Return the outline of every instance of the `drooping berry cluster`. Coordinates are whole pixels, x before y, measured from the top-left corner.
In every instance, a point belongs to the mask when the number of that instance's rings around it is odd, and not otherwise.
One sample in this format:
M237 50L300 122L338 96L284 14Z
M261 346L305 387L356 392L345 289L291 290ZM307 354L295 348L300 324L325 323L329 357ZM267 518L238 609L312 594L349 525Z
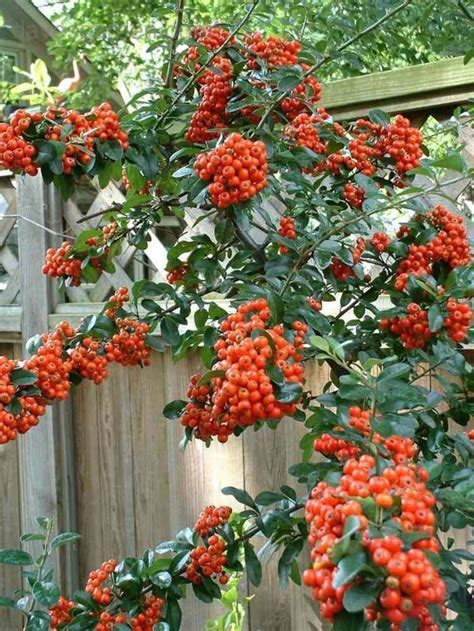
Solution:
M117 363L123 366L149 366L151 350L145 341L149 331L149 325L143 322L139 322L128 318L118 318L116 321L119 331L112 336L106 343L104 347L108 361Z
M399 292L405 288L410 274L419 276L432 274L434 262L444 262L452 269L466 265L470 262L471 257L466 227L464 225L463 218L452 213L442 205L438 205L423 217L418 218L422 220L426 218L427 222L438 230L438 235L425 245L410 244L407 257L401 261L397 269L397 276L395 282L395 287Z
M473 315L472 311L468 303L461 303L451 297L447 303L448 316L443 320L443 326L448 330L448 334L455 342L459 343L463 341L467 335Z
M122 129L118 116L109 103L103 103L85 114L61 107L49 106L44 113L29 113L23 110L16 111L12 117L10 124L2 123L0 127L0 166L31 175L38 173L38 165L34 162L38 152L34 142L51 141L63 143L63 150L60 155L63 174L71 174L76 166L80 166L83 171L92 161L98 149L97 143L116 140L124 151L128 148L128 136Z
M341 438L337 438L329 434L325 433L315 440L313 447L315 451L326 456L334 456L339 460L343 461L351 457L355 457L359 452L359 448L345 440ZM343 430L337 427L333 430L336 432Z
M210 181L208 189L212 201L217 207L222 209L239 202L245 201L254 196L267 185L267 165L265 144L260 141L252 141L237 133L231 133L225 141L214 149L197 157L194 168L201 180Z
M33 160L37 153L36 147L24 137L26 132L32 124L42 120L42 115L39 113L32 114L20 109L13 114L10 124L4 123L0 123L0 164L4 169L23 171L27 174L32 176L36 175L38 171L38 167L33 164Z
M116 221L103 226L98 236L92 236L85 241L85 246L78 251L71 242L63 242L58 249L50 248L47 250L44 263L42 267L42 272L52 278L63 278L66 283L78 287L81 283L83 262L87 259L95 270L100 274L106 267L110 251L109 245L118 228Z
M385 251L390 243L390 237L386 233L382 232L375 232L372 236L370 240L371 244L378 253L381 253Z
M190 554L190 562L186 569L185 578L197 586L202 583L204 577L212 577L217 578L220 584L224 585L229 581L228 576L225 572L225 565L227 561L227 557L225 554L226 545L224 540L220 537L216 535L211 535L207 541L207 545L200 545L193 549Z
M336 256L333 256L329 269L338 281L343 282L355 275L353 267L348 265ZM353 266L359 263L366 248L366 243L364 237L357 237L356 244L352 252Z
M427 341L435 335L441 333L443 327L447 330L447 334L457 343L463 342L468 333L472 317L472 311L468 303L460 303L456 300L450 297L446 306L448 313L444 319L441 327L435 331L429 329L428 312L416 303L410 303L407 307L408 315L404 317L395 316L389 319L382 319L379 326L384 330L389 330L400 338L405 347L409 349L425 347Z
M274 364L281 372L286 381L300 386L303 382L304 372L301 351L307 326L298 320L292 324L292 333L281 325L269 326L270 312L266 299L258 299L240 306L235 314L229 315L220 325L221 336L214 346L219 361L213 366L213 370L222 371L222 376L213 378L209 385L199 386L199 377L194 377L189 390L192 400L186 407L181 419L183 426L192 428L196 437L205 440L215 435L220 442L225 442L235 429L247 427L263 420L271 419L276 420L295 412L297 406L293 403L283 403L277 400L278 392L265 370ZM251 335L254 330L265 330L265 335ZM291 333L293 344L287 340Z
M385 150L395 161L397 171L402 174L419 166L419 161L423 153L421 147L423 140L423 135L418 129L411 127L409 119L398 114L392 123L389 124L383 131Z
M42 273L53 278L66 278L74 286L79 286L81 281L81 260L71 256L73 249L73 245L68 242L64 242L58 249L49 248L46 253L45 262L42 268Z
M108 581L111 574L115 571L117 564L115 560L111 559L103 562L98 569L90 572L88 578L85 590L95 601L101 605L105 606L109 605L113 597L110 587L103 584Z
M39 423L39 418L45 414L46 406L57 400L63 400L68 396L73 378L81 377L99 384L106 378L108 362L115 362L125 366L148 365L151 351L146 340L149 328L147 324L127 318L116 318L116 314L128 299L128 290L120 287L112 297L103 314L110 319L115 332L103 337L85 336L67 322L61 322L52 333L42 335L39 340L39 346L31 358L23 362L0 357L0 445L17 438L18 433L24 433ZM15 381L14 372L18 367L31 373L30 382L25 386Z
M332 550L343 534L345 523L349 516L355 516L360 524L360 541L370 554L373 563L383 570L384 576L381 592L368 607L367 613L370 620L387 618L392 623L400 624L408 618L426 620L427 605L442 605L445 595L445 586L433 564L423 551L437 552L439 548L438 540L433 537L435 520L433 510L435 498L424 486L429 476L425 470L410 463L386 467L380 476L373 473L376 462L372 456L363 455L357 458L351 458L344 464L343 475L337 488L321 481L313 490L305 508L305 517L310 526L309 541L313 566L304 573L304 583L312 588L312 597L321 602L321 615L330 621L343 609L343 597L351 582L335 589L332 582L338 567L331 559ZM403 539L390 534L381 539L372 538L367 527L369 522L360 499L372 498L380 514L379 523L383 524L392 521L398 524L404 532L424 532L426 537L416 541L403 552ZM393 596L393 604L386 599L387 589L393 590L397 597ZM421 574L428 578L422 583Z
M344 198L348 203L356 208L361 209L365 198L365 193L362 188L352 183L348 182L344 186L342 194Z
M59 597L58 603L49 608L50 620L50 629L56 629L62 625L70 622L73 618L71 611L75 608L76 604L74 601L71 601L63 597Z
M218 527L223 525L228 522L232 512L231 508L227 506L216 507L211 505L204 508L199 517L199 518L194 526L194 531L198 533L203 537L208 536L211 531Z
M429 327L427 311L423 309L416 303L410 303L407 308L408 315L404 317L400 317L396 316L390 319L382 319L380 325L383 330L388 329L393 333L398 336L406 348L410 349L419 348L423 348L428 340L433 336L435 332L431 331Z
M203 143L219 136L223 129L227 127L229 116L226 112L226 108L232 93L232 80L233 70L231 61L222 57L217 57L212 61L212 66L205 71L200 80L201 85L200 92L201 100L191 119L189 128L185 136L187 141L193 143Z
M296 234L294 218L292 217L283 216L280 220L278 234L290 240L294 240L296 238ZM288 254L288 247L281 243L278 250L279 254Z
M325 154L326 143L321 140L316 123L321 122L321 116L326 111L321 108L321 115L312 115L304 113L298 115L284 128L284 137L290 140L294 143L299 146L305 147L317 154Z

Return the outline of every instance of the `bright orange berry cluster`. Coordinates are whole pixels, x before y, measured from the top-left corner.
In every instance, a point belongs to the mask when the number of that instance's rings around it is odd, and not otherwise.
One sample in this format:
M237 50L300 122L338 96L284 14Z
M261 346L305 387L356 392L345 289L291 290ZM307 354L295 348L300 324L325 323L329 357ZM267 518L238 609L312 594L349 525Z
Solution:
M225 585L228 581L228 576L225 572L225 566L227 559L225 552L226 545L223 539L217 535L213 535L207 539L207 545L200 545L193 549L190 554L190 564L186 567L185 578L197 586L202 583L203 577L211 577L218 578L220 584Z
M373 246L378 253L384 252L387 248L390 243L390 237L386 233L382 232L375 232L372 236L370 240L371 245Z
M259 64L256 58L264 60L270 68L288 65L296 65L298 62L298 57L302 47L300 42L296 41L288 41L282 38L276 36L272 36L265 38L261 32L255 32L245 36L244 41L247 49L248 67L252 69L259 69Z
M279 225L278 234L290 240L294 240L296 237L295 223L293 217L282 216ZM278 249L279 254L288 254L288 247L282 244L281 244Z
M322 307L322 302L314 297L309 297L308 296L307 301L309 305L313 311L317 312L321 311Z
M348 182L344 186L342 194L344 198L348 203L354 207L359 209L361 208L365 198L365 193L362 188L352 183Z
M453 298L450 298L447 303L448 316L444 319L443 326L448 330L448 334L455 342L459 343L464 340L468 333L473 313L468 303L461 303Z
M321 86L315 77L309 76L304 78L302 82L291 91L291 96L284 99L281 104L281 108L288 120L292 121L304 112L308 112L309 106L312 106L321 99ZM304 63L300 63L301 69L305 72L309 70L310 66Z
M107 303L109 306L105 309L104 314L110 319L115 319L116 313L119 309L121 309L125 303L129 301L129 292L127 287L119 287L109 299Z
M221 145L206 153L200 154L196 160L194 168L198 176L205 181L211 181L208 188L212 201L217 207L222 209L239 202L245 201L254 196L267 185L267 165L265 144L260 141L252 141L237 133L231 133Z
M58 249L49 248L46 253L45 262L42 268L42 273L54 278L58 278L62 277L69 279L73 286L79 286L81 277L81 260L70 256L74 246L68 242L64 242Z
M61 333L57 331L49 334L43 334L41 339L42 344L34 355L24 363L25 368L37 375L37 384L44 397L51 400L63 400L67 398L70 388L70 383L69 378L73 365L71 360L63 358L64 352L63 341Z
M411 127L409 119L399 115L383 130L383 140L385 147L385 151L395 160L397 171L402 174L419 166L419 161L422 156L422 151L421 146L423 142L423 135L418 129Z
M302 113L297 116L285 127L284 136L299 146L305 147L318 154L325 154L326 144L321 140L316 123L320 122L322 116L316 115L310 115L306 113ZM320 112L326 114L322 107Z
M363 455L358 458L351 458L344 464L343 475L337 488L330 486L325 482L320 482L313 490L305 508L305 517L310 526L308 541L312 549L313 568L304 573L304 583L312 588L312 597L321 602L321 614L330 621L343 607L343 596L350 583L336 589L331 582L338 568L331 560L332 550L343 534L346 520L351 514L359 520L362 537L362 543L368 550L374 564L383 569L387 587L398 592L400 599L394 598L394 605L389 607L383 590L381 597L369 607L368 614L371 619L386 618L391 622L399 624L409 617L424 619L426 605L443 603L445 595L445 586L437 571L423 551L438 552L439 544L434 535L435 516L432 510L435 504L435 497L426 489L427 471L410 463L385 468L381 475L372 474L377 461L371 456ZM378 511L390 510L384 519L398 523L404 532L419 532L427 534L425 538L415 541L405 554L402 550L402 540L390 534L382 539L372 539L369 533L368 522L359 499L372 498ZM428 578L422 583L420 579L422 574Z
M342 261L337 256L333 256L329 269L337 280L343 282L355 275L353 268ZM366 248L366 243L364 237L357 237L356 244L352 252L353 264L355 265L359 263Z
M326 456L334 456L339 460L343 461L351 457L355 457L359 452L359 448L353 445L344 439L340 439L325 433L315 440L313 446L315 451ZM343 429L336 427L334 431L340 431Z
M208 535L214 529L227 523L233 510L227 506L216 507L211 505L204 508L199 517L194 527L195 532L197 532L203 537Z
M398 336L406 348L411 349L424 347L426 343L434 334L429 328L427 311L423 309L417 303L410 303L407 308L408 316L402 317L396 316L390 319L382 319L379 326L384 330L388 329L393 333Z
M201 85L200 92L201 100L191 119L189 128L185 137L188 142L195 143L203 143L217 137L227 125L229 117L225 110L232 93L232 80L233 70L231 61L225 58L217 56L212 62L212 66L205 71L200 80Z
M151 350L146 343L146 337L149 331L148 324L125 318L117 318L116 323L119 328L118 333L114 334L104 347L108 361L117 363L123 366L149 366Z
M73 602L63 597L60 597L57 604L49 608L50 620L50 629L57 629L60 625L65 624L71 621L73 617L70 612L77 605Z
M286 381L299 385L303 384L304 374L301 351L307 326L298 320L292 324L292 344L288 340L290 333L280 324L269 328L270 310L267 302L263 297L240 306L235 314L229 315L220 325L221 336L214 346L219 361L213 366L213 370L222 371L224 376L213 378L209 386L199 387L198 377L194 377L190 387L193 400L187 406L181 418L182 425L193 428L195 437L206 440L215 435L221 443L226 441L236 428L244 428L266 419L277 420L296 411L295 403L280 403L276 397L277 393L265 369L274 364L281 372ZM252 331L261 329L266 331L266 335L252 336Z
M106 355L99 355L98 352L101 347L100 342L89 337L82 339L82 344L75 347L70 353L70 357L72 364L72 369L79 373L84 378L93 381L97 386L107 378L107 369L108 361Z
M116 570L117 563L114 559L102 562L98 570L90 571L85 589L85 591L98 603L104 606L108 606L112 600L113 596L110 587L103 585L108 581L111 574Z
M11 170L19 170L23 171L27 174L33 176L37 174L38 168L33 164L33 160L37 153L36 147L24 137L24 133L29 129L32 124L42 120L42 115L39 113L32 114L20 109L13 114L10 124L6 123L0 123L0 164L3 168Z

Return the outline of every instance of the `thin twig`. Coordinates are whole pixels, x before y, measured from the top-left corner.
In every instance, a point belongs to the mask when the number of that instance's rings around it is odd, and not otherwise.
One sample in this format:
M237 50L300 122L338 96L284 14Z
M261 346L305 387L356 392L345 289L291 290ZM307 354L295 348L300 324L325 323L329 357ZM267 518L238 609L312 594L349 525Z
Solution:
M342 44L332 52L326 55L319 61L302 74L302 80L312 75L324 65L353 44L360 39L377 28L400 11L410 4L414 0L405 0L402 3L373 23ZM291 94L292 90L290 89L283 92L279 98L273 103L263 116L256 129L257 132L265 123L276 107L286 98Z
M216 49L206 61L200 66L199 70L193 73L181 90L177 94L166 111L162 113L160 117L157 120L157 124L161 123L170 113L181 98L194 83L195 81L200 75L220 53L234 37L238 31L242 28L249 19L260 1L258 0L254 0L252 4L242 19L230 33L220 47Z
M174 31L170 45L169 54L169 59L165 82L165 87L169 88L171 86L173 77L173 72L176 56L176 51L183 22L184 8L185 0L176 0L176 22Z
M2 219L11 218L20 219L37 227L53 235L72 240L75 240L75 237L62 233L57 232L35 221L20 214L15 214L11 215L2 215L0 218L0 222Z

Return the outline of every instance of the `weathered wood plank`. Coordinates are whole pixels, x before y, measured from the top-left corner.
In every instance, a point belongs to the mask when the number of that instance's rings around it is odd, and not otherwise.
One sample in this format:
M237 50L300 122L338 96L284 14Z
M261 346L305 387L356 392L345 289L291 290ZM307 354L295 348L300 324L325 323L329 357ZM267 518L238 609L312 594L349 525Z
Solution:
M0 490L2 499L0 503L0 522L2 526L0 530L0 548L18 548L21 533L18 458L17 444L9 443L0 446ZM21 581L19 568L0 564L0 578L1 594L8 597L15 590L21 588ZM6 631L12 631L19 628L21 617L10 609L0 607L0 628ZM0 354L11 358L20 354L20 346L11 344L0 344Z
M466 101L474 90L474 66L470 64L464 65L462 56L435 62L335 81L327 84L323 87L322 98L319 104L330 111L335 110L337 115L350 118L354 112L366 111L372 107L382 107L394 111L391 107L398 107L399 112L414 109L422 109L447 103L458 103Z
M203 507L210 504L237 506L233 498L222 496L220 489L225 486L243 487L243 463L242 440L235 439L224 445L214 442L209 449L202 443L196 440L183 451L179 447L183 434L182 427L177 423L168 425L168 452L170 495L169 513L171 529L175 532L184 527L193 525ZM165 353L164 372L167 401L184 397L190 375L198 371L198 362L192 357L176 364L172 362L169 353ZM205 621L209 618L223 613L223 609L218 605L205 605L191 596L185 603L183 610L183 628L187 631L202 631Z

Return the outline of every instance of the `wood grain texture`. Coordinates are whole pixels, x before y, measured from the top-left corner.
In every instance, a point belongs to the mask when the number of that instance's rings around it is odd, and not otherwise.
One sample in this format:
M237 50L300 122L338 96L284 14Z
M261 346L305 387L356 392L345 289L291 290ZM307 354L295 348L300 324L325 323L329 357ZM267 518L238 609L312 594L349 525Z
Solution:
M18 455L17 444L8 443L0 446L0 491L1 495L0 510L0 548L18 548L21 531L20 518L21 509L20 505L19 486ZM10 596L14 590L21 588L20 568L0 564L0 595ZM21 617L12 610L0 606L0 629L7 631L13 631L19 628ZM19 345L5 344L0 344L0 355L11 357L18 356L20 349Z
M223 446L215 441L209 449L204 444L194 440L183 453L179 445L183 435L183 427L178 423L168 423L168 454L170 503L169 510L171 528L173 533L184 527L193 525L203 507L212 504L237 506L233 498L225 497L220 493L220 489L225 486L244 487L242 464L243 460L242 439L232 440ZM190 358L177 363L172 363L169 353L165 353L164 374L166 398L170 400L184 397L190 376L198 371L199 363L196 358ZM223 614L223 609L218 604L206 605L191 596L183 608L183 628L187 631L202 631L206 619Z
M340 107L356 110L358 104L397 101L399 105L399 110L403 110L403 102L418 102L417 110L432 104L431 99L445 96L452 102L462 102L462 95L472 93L474 89L474 68L471 64L464 65L462 56L430 63L350 78L332 82L323 87L323 96L319 104L331 110ZM423 104L424 99L428 99L429 103ZM371 105L369 109L378 105Z

